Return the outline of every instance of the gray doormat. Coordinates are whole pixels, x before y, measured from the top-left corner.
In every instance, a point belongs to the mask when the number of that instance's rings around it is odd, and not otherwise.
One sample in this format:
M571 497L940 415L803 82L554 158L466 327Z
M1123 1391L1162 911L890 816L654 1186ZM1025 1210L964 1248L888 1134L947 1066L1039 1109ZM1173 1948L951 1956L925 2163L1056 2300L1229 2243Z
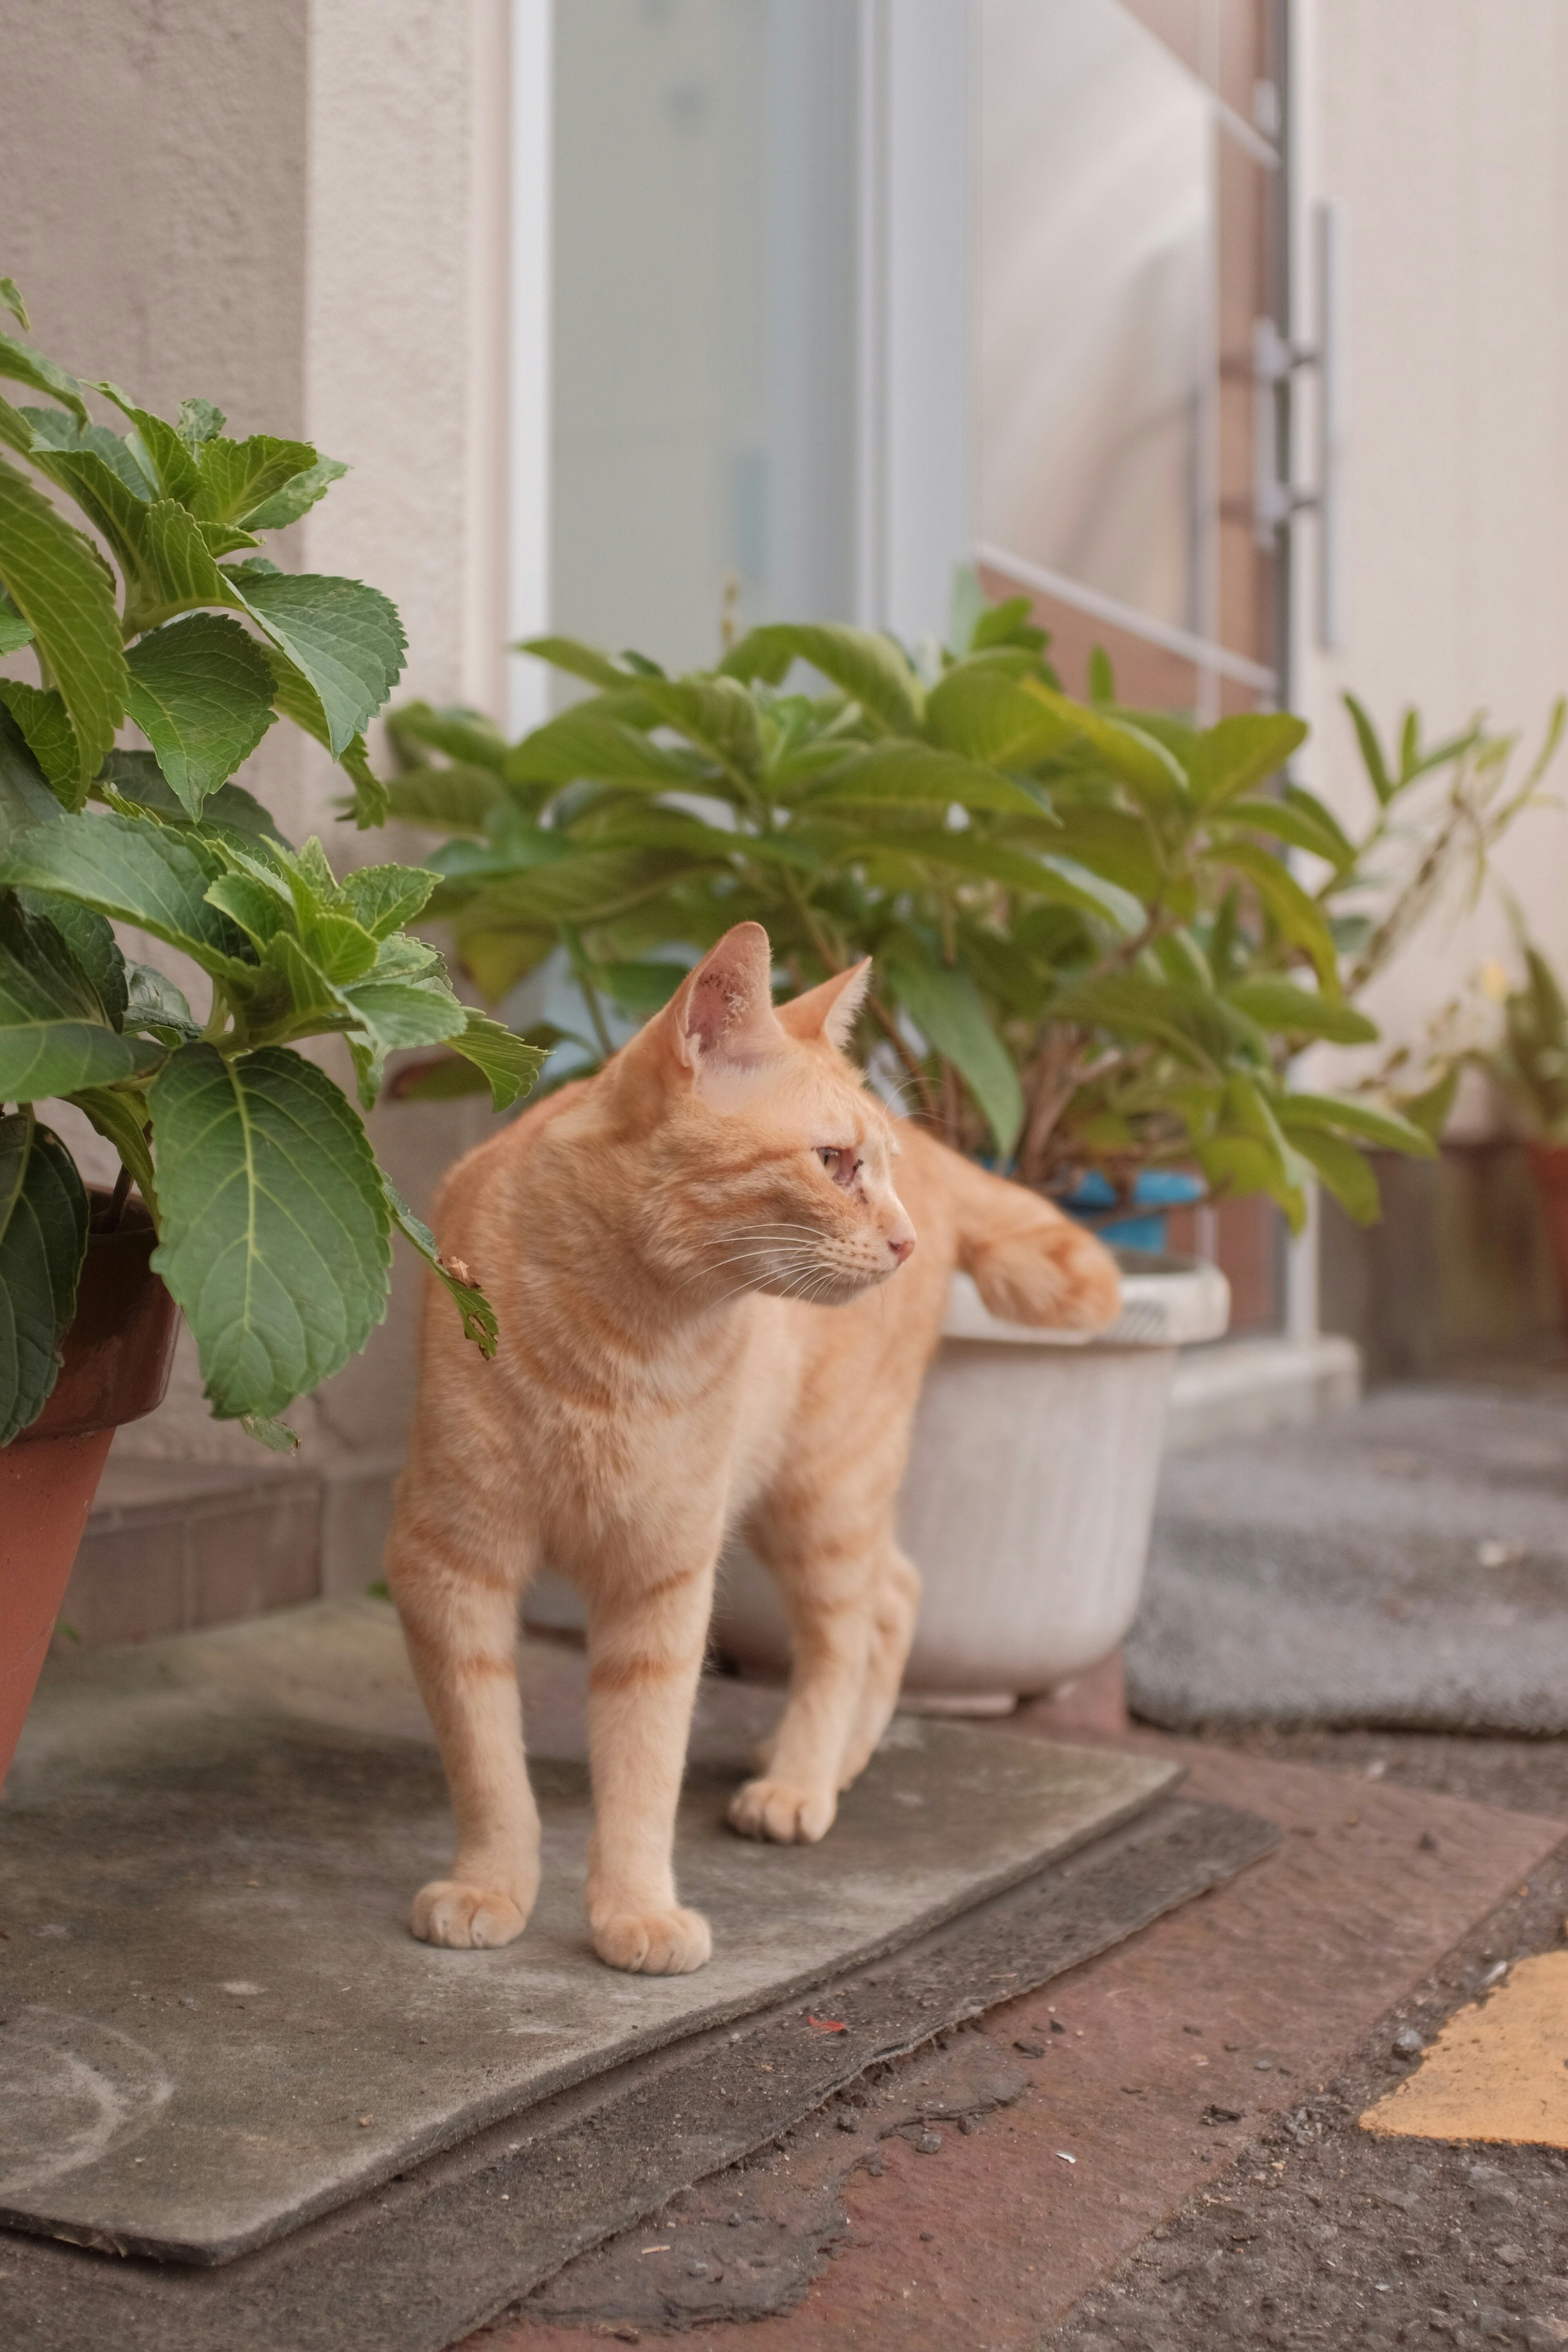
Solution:
M1357 1409L1311 1426L1172 1457L1163 1469L1145 1603L1126 1648L1130 1701L1145 1719L1172 1727L1247 1721L1313 1722L1325 1726L1546 1735L1568 1732L1568 1402L1546 1393L1436 1385L1383 1391Z
M683 1893L712 1919L716 1958L689 1978L637 1979L605 1969L587 1944L582 1896L589 1819L585 1769L572 1759L534 1764L544 1826L544 1892L526 1936L502 1952L447 1952L415 1943L405 1925L412 1888L446 1867L451 1831L434 1749L398 1734L284 1713L296 1628L171 1643L179 1705L157 1658L132 1653L91 1718L92 1675L56 1683L0 1814L0 2220L93 2246L199 2264L222 2263L374 2189L442 2149L643 2053L772 2005L908 1942L1129 1819L1177 1777L1163 1759L1058 1748L1014 1735L901 1719L822 1846L786 1850L739 1840L722 1825L725 1799L746 1763L737 1722L711 1724L683 1803L678 1868ZM338 1639L337 1673L345 1699L368 1713L405 1705L408 1679L383 1612L314 1612L319 1677L330 1627L368 1628L374 1640ZM226 1689L190 1677L191 1654L242 1660ZM557 1650L534 1662L533 1681L579 1677L580 1660Z
M0 2340L12 2352L437 2352L521 2301L575 2256L605 2243L685 2189L763 2147L871 2068L1093 1958L1168 1911L1228 1880L1278 1844L1275 1827L1247 1813L1177 1796L1158 1799L1135 1819L881 1959L732 2025L711 2026L563 2092L397 2178L366 2197L222 2267L194 2268L79 2251L51 2239L0 2234ZM596 2300L600 2284L562 2284L563 2305ZM900 2121L890 2111L864 2117L867 2138ZM978 2100L1011 2094L1011 2077ZM702 2299L693 2292L689 2317L702 2316Z

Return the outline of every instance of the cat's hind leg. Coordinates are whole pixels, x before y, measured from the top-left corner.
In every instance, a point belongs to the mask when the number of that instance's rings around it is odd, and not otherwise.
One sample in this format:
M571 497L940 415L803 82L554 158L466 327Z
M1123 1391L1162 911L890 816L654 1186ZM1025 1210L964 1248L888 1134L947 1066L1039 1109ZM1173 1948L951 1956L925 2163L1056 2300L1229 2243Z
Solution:
M395 1523L386 1555L387 1582L400 1616L414 1672L437 1733L456 1816L457 1851L449 1876L426 1884L415 1897L410 1924L418 1939L447 1947L492 1948L509 1943L523 1930L536 1897L540 1873L540 1823L527 1773L515 1656L519 1595L531 1558L517 1534L509 1497L412 1465L400 1482Z
M866 1768L886 1731L896 1706L918 1617L921 1581L913 1565L890 1538L887 1544L875 1599L872 1639L857 1712L840 1766L839 1790L847 1790Z
M775 1578L791 1627L793 1657L788 1700L762 1772L737 1790L729 1809L730 1824L743 1834L782 1843L815 1843L826 1834L836 1815L845 1751L857 1718L872 1649L878 1562L876 1540L854 1511L806 1507L774 1496L745 1530L752 1549Z

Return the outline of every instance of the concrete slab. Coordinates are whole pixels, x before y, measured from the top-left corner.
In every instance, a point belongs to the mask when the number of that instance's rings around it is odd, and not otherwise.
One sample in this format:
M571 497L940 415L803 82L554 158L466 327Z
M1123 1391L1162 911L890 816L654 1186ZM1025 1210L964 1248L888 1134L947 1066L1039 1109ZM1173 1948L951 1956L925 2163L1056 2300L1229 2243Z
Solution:
M719 2026L624 2063L480 2134L358 2200L225 2265L198 2268L83 2252L53 2239L0 2233L0 2342L14 2352L432 2352L518 2299L582 2252L722 2166L777 2146L824 2107L852 2117L906 2053L924 2051L994 2003L999 1986L1023 1990L1047 1980L1256 1862L1277 1840L1273 1825L1222 1806L1190 1803L1179 1795L1160 1800L1126 1825L874 1964L734 2026ZM955 2114L1016 2090L1025 2076L1004 2063L964 2088ZM780 2292L780 2253L799 2263L769 2218L773 2255L752 2270L759 2296ZM861 2142L835 2130L837 2147L865 2147L889 2119L879 2106Z
M445 1792L387 1612L363 1604L315 1610L60 1668L44 1694L5 1793L0 1879L0 2219L84 2244L202 2264L224 2263L368 2191L438 2151L631 2058L789 1997L920 1936L1135 1815L1176 1777L1165 1758L1068 1749L950 1724L900 1722L822 1847L784 1850L734 1839L721 1819L764 1694L710 1693L681 1817L679 1883L715 1925L716 1959L694 1978L618 1977L595 1959L585 1936L582 1889L589 1820L585 1769L568 1752L534 1764L546 1843L544 1892L526 1937L500 1953L454 1953L416 1945L404 1924L412 1887L444 1867L450 1842ZM549 1649L524 1659L540 1723L569 1735L581 1660Z

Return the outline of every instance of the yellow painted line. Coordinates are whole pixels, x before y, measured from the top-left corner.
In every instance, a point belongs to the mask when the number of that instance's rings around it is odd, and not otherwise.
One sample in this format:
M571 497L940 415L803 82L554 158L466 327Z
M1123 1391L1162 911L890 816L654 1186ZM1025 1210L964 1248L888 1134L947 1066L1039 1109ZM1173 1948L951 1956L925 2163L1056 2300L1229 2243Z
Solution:
M1470 2004L1448 2020L1416 2071L1360 2116L1362 2128L1384 2135L1568 2147L1568 1951L1554 1951L1517 1961L1504 1982L1484 2000Z

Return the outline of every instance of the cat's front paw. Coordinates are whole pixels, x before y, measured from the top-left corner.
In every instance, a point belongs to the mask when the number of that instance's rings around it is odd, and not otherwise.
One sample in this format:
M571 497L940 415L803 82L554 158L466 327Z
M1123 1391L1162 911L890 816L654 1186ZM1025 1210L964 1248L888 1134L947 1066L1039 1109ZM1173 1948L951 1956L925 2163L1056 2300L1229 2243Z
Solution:
M633 1972L664 1975L689 1973L703 1966L712 1955L711 1933L706 1919L692 1910L676 1906L668 1910L647 1913L606 1913L592 1919L593 1942L599 1957L612 1967Z
M731 1827L743 1835L782 1843L816 1843L825 1835L836 1816L837 1803L835 1793L809 1790L765 1778L746 1781L731 1801L728 1816Z
M523 1932L529 1910L504 1889L479 1886L455 1880L441 1880L426 1884L415 1898L409 1925L415 1937L424 1942L456 1948L493 1948L508 1944Z

